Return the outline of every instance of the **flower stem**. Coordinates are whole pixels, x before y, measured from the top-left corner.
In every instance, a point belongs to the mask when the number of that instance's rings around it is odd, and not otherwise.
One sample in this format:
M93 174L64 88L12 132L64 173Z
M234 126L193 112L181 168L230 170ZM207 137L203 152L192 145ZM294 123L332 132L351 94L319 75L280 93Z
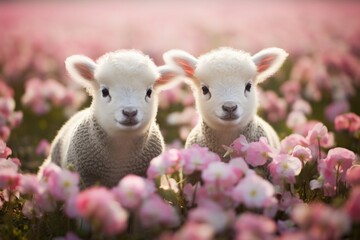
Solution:
M195 185L194 191L192 197L191 206L193 207L195 205L196 195L198 184L197 182Z
M165 174L165 177L169 187L170 190L171 188L171 184L169 178L167 174Z
M317 138L318 142L318 163L320 161L321 157L321 149L320 140L321 139Z
M340 181L339 177L340 163L337 164L336 173L336 184L335 182L336 186L336 193L339 194L339 179Z

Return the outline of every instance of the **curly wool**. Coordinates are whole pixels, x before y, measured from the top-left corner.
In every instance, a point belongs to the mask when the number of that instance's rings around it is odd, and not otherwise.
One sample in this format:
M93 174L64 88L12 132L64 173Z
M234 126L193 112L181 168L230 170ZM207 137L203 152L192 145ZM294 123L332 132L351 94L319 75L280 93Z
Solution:
M196 127L192 130L187 139L185 146L187 148L194 144L197 144L203 147L207 147L211 151L216 153L222 158L226 152L222 145L229 145L237 138L241 135L245 136L248 142L254 142L259 141L260 137L265 137L269 143L271 147L279 148L280 144L279 137L270 125L261 118L257 116L251 121L243 128L237 131L229 133L227 137L228 142L224 143L222 140L225 134L227 134L225 131L219 132L212 129L203 121L200 121Z
M85 188L95 184L99 184L108 187L112 187L118 184L119 180L128 174L135 174L141 176L145 176L150 161L155 157L161 154L164 148L163 139L157 125L153 123L149 130L144 134L131 140L123 138L115 139L110 139L106 133L98 123L93 115L89 114L85 111L83 111L81 120L71 126L72 132L69 141L68 148L62 135L67 132L61 129L58 135L53 142L49 159L45 162L51 161L63 167L68 167L72 168L79 173L81 180L81 187ZM66 156L61 156L62 148L67 147ZM64 124L64 130L70 130L68 124Z

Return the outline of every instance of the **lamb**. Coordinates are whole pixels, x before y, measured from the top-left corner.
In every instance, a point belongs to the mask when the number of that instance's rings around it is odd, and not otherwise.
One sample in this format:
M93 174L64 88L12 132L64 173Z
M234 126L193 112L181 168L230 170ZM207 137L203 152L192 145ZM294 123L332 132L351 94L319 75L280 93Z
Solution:
M136 50L121 50L107 53L99 58L96 62L86 56L76 55L68 57L65 62L66 68L70 76L77 82L86 88L93 99L90 107L77 113L68 120L60 130L51 145L50 155L41 166L39 172L40 177L45 166L52 162L64 168L71 167L79 173L82 188L97 184L109 187L116 185L121 178L130 173L145 176L150 160L161 154L164 149L164 142L155 119L157 112L158 100L157 93L174 82L174 71L165 66L157 67L149 57Z
M182 70L182 75L186 77L192 88L195 97L197 109L200 115L200 121L190 133L186 141L186 147L196 144L208 148L222 157L225 153L223 145L229 146L233 141L241 135L245 136L249 142L258 141L262 136L266 138L272 147L279 148L279 137L271 126L261 118L256 115L258 106L257 93L256 89L257 85L276 72L281 66L285 60L288 54L282 49L278 48L270 48L264 49L252 56L248 53L230 48L223 47L212 51L198 58L198 59L186 52L181 50L170 50L163 55L165 61L167 65L174 66Z

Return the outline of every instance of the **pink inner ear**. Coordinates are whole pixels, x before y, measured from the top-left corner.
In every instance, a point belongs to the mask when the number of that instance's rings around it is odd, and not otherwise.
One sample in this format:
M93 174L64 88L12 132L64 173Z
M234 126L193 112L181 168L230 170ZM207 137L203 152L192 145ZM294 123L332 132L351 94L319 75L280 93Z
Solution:
M173 73L169 73L171 72L167 73L166 73L162 75L159 79L157 79L154 85L154 88L156 88L163 85L167 84L169 81L171 79L177 76L177 74Z
M194 69L186 60L179 58L174 58L175 63L182 67L183 71L184 70L188 77L192 77L194 74Z
M264 71L270 67L275 59L275 56L271 55L269 56L267 56L262 59L261 60L257 65L257 70L259 73Z
M93 79L93 73L89 68L89 67L83 64L75 64L75 67L78 72L84 79L88 79L89 80Z

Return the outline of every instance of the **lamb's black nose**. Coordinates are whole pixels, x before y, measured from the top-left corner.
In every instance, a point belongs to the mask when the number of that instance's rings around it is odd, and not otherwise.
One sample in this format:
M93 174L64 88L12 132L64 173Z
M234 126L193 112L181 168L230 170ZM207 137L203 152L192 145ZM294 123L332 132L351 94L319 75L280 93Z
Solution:
M128 107L129 108L124 108L122 111L123 115L127 117L128 118L132 118L136 116L138 111L134 108Z
M237 108L237 104L236 104L233 102L226 102L222 105L222 109L226 112L229 113L231 113L235 112Z

